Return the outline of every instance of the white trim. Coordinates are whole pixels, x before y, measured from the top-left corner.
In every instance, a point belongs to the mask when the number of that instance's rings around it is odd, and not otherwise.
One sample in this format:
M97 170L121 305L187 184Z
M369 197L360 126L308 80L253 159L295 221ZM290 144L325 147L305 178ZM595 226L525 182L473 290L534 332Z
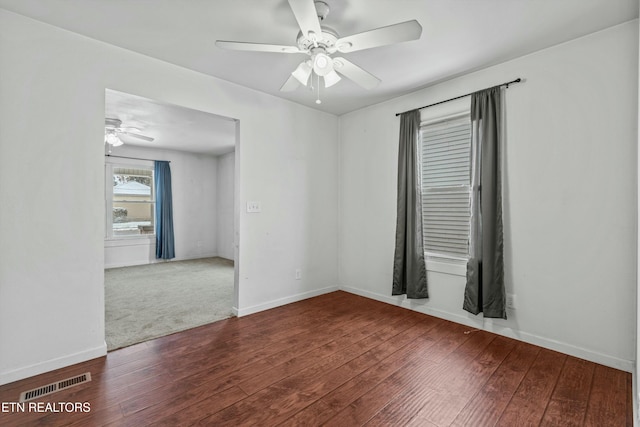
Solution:
M466 260L462 259L440 257L430 256L426 253L425 257L427 272L435 272L459 276L466 277Z
M107 346L105 341L103 344L97 347L39 363L24 367L11 371L4 372L0 374L0 386L6 384L16 381L76 364L107 355Z
M154 258L150 260L137 262L118 263L108 264L104 264L105 269L115 268L136 266L156 264L163 263L167 263L181 261L185 261L202 259L207 258L219 257L218 253L211 253L209 254L203 254L196 257L177 257L169 260L161 259L156 259ZM153 245L155 246L155 241Z
M477 318L470 316L461 315L427 307L424 301L427 300L415 299L417 300L408 299L404 296L390 296L341 285L340 290L351 293L382 302L430 315L446 320L472 327L478 329L482 329L482 318Z
M148 246L155 243L156 238L155 234L150 234L148 235L124 236L117 238L105 238L104 245L106 247L136 246Z
M264 303L245 308L239 308L233 307L233 311L237 317L241 317L259 312L284 305L300 301L317 296L325 294L339 290L338 286L333 286L302 293L274 300Z
M404 296L388 296L355 288L342 286L340 289L344 291L426 314L439 318L511 338L593 362L628 372L633 372L634 361L622 359L580 347L498 325L493 319L485 319L481 316L457 314L428 307L422 300L409 300Z
M441 116L437 116L428 119L424 119L420 121L420 127L425 126L429 126L434 125L438 123L444 123L452 121L461 119L471 114L471 109L468 105L463 108L459 111L454 112L456 113L446 114Z
M499 319L488 319L484 319L485 325L484 330L531 344L532 344L579 358L628 372L632 372L633 368L633 361L622 359L577 346L551 339L528 333L519 331L499 325Z
M128 166L138 166L142 165L144 169L145 167L153 171L155 163L153 160L147 160L128 158L114 156L105 156L105 164L121 165Z
M421 120L420 126L430 126L435 124L446 123L451 121L458 120L470 115L470 107L467 106L464 110L454 113L425 120Z

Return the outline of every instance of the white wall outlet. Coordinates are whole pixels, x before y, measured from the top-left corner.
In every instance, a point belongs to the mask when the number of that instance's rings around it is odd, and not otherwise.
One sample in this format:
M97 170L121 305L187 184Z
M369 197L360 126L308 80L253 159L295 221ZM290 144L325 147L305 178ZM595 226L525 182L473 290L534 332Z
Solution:
M250 213L260 213L261 211L261 203L258 201L248 201L247 204L247 212Z
M302 274L301 269L296 269L295 272L295 278L296 280L300 280L302 278Z
M514 294L507 294L506 297L506 307L513 310L516 309L516 295Z

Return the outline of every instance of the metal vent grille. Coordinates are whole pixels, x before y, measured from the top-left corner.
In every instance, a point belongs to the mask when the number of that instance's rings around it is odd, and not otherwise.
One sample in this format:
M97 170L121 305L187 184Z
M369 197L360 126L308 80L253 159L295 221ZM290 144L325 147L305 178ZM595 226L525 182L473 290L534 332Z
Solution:
M88 372L77 376L33 389L20 393L19 402L24 402L57 392L74 386L80 384L91 381L91 376L90 372Z

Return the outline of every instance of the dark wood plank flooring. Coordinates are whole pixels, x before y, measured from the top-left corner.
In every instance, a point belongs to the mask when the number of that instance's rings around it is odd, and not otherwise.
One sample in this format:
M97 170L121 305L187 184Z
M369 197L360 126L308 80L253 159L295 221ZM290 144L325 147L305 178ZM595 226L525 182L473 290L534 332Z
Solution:
M0 402L16 402L20 392L90 371L93 381L38 399L42 402L89 402L90 412L63 413L59 412L0 412L0 425L141 426L145 425L286 426L398 426L632 426L631 374L535 346L343 292L336 292L241 318L233 318L112 352L108 356L0 387Z

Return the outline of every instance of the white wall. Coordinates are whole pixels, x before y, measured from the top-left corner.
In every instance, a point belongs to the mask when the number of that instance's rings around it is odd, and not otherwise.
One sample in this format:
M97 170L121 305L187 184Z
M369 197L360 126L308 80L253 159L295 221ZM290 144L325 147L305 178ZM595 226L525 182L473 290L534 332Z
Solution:
M636 331L635 335L636 341L636 347L634 371L633 391L634 413L634 425L640 425L640 389L638 376L639 372L640 346L640 279L640 198L640 150L638 150L636 168L637 195L636 218L636 249L638 258L636 272ZM638 116L636 124L640 123L640 93L639 91L638 98L639 105L638 112ZM640 146L640 129L638 129L638 146ZM640 71L638 74L639 86L640 91ZM640 37L638 45L640 50ZM640 0L637 2L640 4ZM640 53L639 58L640 61Z
M234 179L235 151L218 157L217 182L217 240L217 252L218 256L234 261Z
M123 145L112 149L113 156L124 156L158 160L166 160L171 162L175 246L176 256L174 260L182 260L217 256L218 236L217 218L218 214L218 157L211 155L204 155L178 151L136 147ZM105 240L105 268L145 264L158 262L155 257L155 239L146 236L136 239ZM135 161L108 156L106 161L135 163Z
M340 174L339 279L344 289L534 343L629 371L635 358L636 278L636 193L638 94L638 20L557 46L340 117ZM428 272L430 300L410 302L391 295L395 224L397 143L399 120L394 114L508 81L518 77L525 81L506 90L507 120L505 205L506 290L517 295L517 310L508 312L509 320L484 320L461 310L465 278L457 275Z
M103 235L103 147L105 87L240 120L236 153L238 164L238 207L253 199L262 202L262 214L239 214L237 310L242 314L335 289L337 285L337 117L324 113L34 21L0 9L0 190L0 237L0 384L105 354L104 330ZM295 268L303 269L303 280L295 280Z

